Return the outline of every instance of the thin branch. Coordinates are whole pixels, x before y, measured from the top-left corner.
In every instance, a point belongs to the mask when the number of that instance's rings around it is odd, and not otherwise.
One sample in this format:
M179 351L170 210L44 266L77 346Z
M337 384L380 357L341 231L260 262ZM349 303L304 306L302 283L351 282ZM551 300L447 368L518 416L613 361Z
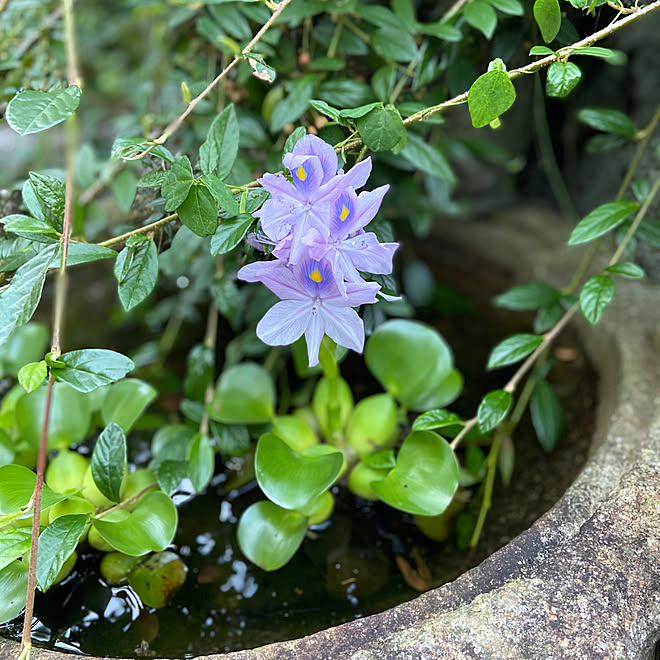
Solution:
M457 0L444 15L440 20L442 22L446 22L452 18L455 15L462 9L464 5L465 5L472 0Z
M126 240L132 236L151 232L161 227L178 218L178 214L174 213L144 226L98 243L99 246L108 247Z

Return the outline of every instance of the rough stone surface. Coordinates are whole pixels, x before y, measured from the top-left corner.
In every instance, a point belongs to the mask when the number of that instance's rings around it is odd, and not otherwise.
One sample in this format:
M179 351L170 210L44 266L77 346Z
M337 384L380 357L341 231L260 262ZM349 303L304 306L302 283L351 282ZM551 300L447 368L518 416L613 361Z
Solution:
M652 660L654 644L660 637L660 335L660 310L657 285L618 280L616 298L596 329L578 323L583 341L600 376L601 394L592 456L580 476L556 506L516 539L459 579L388 611L299 639L223 656L237 660L258 660L315 658L365 660L435 658L473 658L529 660L563 658L627 660ZM520 210L495 223L450 225L440 231L459 244L469 242L501 264L513 264L523 279L540 279L564 285L580 252L566 250L556 219ZM17 645L0 639L0 659L17 657ZM62 660L71 656L34 649L34 660Z

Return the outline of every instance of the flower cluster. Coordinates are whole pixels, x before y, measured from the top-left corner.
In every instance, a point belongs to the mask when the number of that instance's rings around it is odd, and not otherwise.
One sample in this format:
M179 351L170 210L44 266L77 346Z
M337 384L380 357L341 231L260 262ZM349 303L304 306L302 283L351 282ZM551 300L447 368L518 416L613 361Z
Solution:
M363 229L374 218L389 185L356 194L356 190L365 185L371 171L371 162L369 157L346 172L338 171L338 160L333 148L315 135L307 135L297 142L292 152L285 155L283 161L291 176L265 174L258 182L272 195L255 215L260 218L265 240L273 245L275 260L252 263L240 269L237 277L248 282L260 281L282 299L269 310L257 326L257 336L268 345L287 345L305 334L310 367L318 364L319 347L325 333L338 344L360 352L364 344L364 326L354 307L375 302L380 287L377 283L363 281L358 271L380 274L390 273L397 243L379 243L375 234Z

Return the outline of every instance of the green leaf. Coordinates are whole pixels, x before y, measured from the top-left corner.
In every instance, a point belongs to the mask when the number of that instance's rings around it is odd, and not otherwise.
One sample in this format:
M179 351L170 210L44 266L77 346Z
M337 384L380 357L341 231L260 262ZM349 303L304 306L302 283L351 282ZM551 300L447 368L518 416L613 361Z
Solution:
M544 379L537 383L530 400L530 412L534 428L538 439L545 452L551 452L555 447L563 430L564 422L563 410L559 400L549 384Z
M541 56L554 55L555 51L550 48L546 46L534 46L529 50L529 55L537 55Z
M104 425L115 422L121 426L124 432L128 432L135 422L157 395L157 390L149 384L143 381L135 379L124 379L109 386L102 405L101 412Z
M443 409L437 409L428 411L417 417L414 422L412 428L415 431L421 431L432 430L462 424L461 418L455 414Z
M437 21L439 22L428 24L420 24L418 27L419 33L426 34L451 42L461 41L463 36L461 30L455 26L445 22Z
M488 0L495 8L503 13L510 15L519 16L524 15L524 9L522 4L517 0Z
M90 516L81 514L60 516L44 529L39 536L37 555L36 580L42 591L47 591L54 582L67 559L72 555L89 522Z
M17 559L8 565L0 571L0 624L3 624L13 619L19 615L25 607L27 598L28 574L29 570L28 563Z
M145 174L145 175L139 178L136 184L137 188L152 187L160 187L167 177L168 175L168 171L160 170L155 170Z
M52 227L59 231L62 230L64 214L65 200L65 184L58 178L37 172L29 172L29 181L38 203L42 211L44 219L48 221Z
M543 40L547 43L552 42L559 32L561 24L561 12L558 0L535 0L533 11L534 17L539 27Z
M621 262L608 267L605 270L606 272L630 278L637 279L645 277L645 271L639 266L630 262Z
M177 509L169 496L160 491L151 491L139 500L135 510L128 514L124 511L115 512L95 521L92 525L106 541L116 550L130 556L141 556L153 551L162 551L171 543L176 532L178 518Z
M481 402L478 409L477 415L479 430L483 433L488 433L494 429L506 416L512 404L512 397L511 393L504 390L495 390L488 393Z
M17 528L4 531L0 533L0 571L16 559L21 557L30 550L31 544L31 530L27 528Z
M519 361L531 353L543 343L543 337L533 334L516 334L502 341L493 348L490 354L487 365L488 370L509 365Z
M158 257L156 248L152 240L147 240L137 245L127 246L118 254L114 267L114 275L118 283L118 295L124 309L129 311L142 302L149 295L156 285L158 274Z
M46 92L31 90L22 91L12 98L5 111L5 117L9 126L20 135L25 135L45 130L67 119L79 106L81 91L79 87L73 85L64 89L57 89Z
M186 199L177 210L180 220L192 231L199 236L208 236L214 233L218 225L218 212L215 201L212 195L206 187L202 185L195 185L190 190Z
M245 455L250 448L250 438L248 429L245 425L229 424L227 425L211 420L210 425L213 436L220 453L225 457L240 457Z
M345 109L340 111L339 114L341 118L350 119L358 119L366 115L376 108L383 108L382 102L373 102L354 108ZM396 65L390 65L394 67Z
M128 575L128 583L137 594L142 602L149 607L161 608L168 604L172 597L185 581L188 569L179 556L173 552L166 551L152 555L145 561L139 563Z
M316 100L312 99L314 100L310 100L310 105L315 109L321 113L327 116L332 120L340 123L344 123L339 110L333 107L324 101L320 100Z
M217 383L214 396L207 409L210 417L224 423L235 424L257 424L269 422L274 414L275 410L275 390L270 376L264 368L255 363L245 362L225 370L221 375Z
M121 485L127 466L127 454L126 439L123 429L117 424L111 421L100 435L96 443L92 454L91 467L92 475L97 488L104 496L114 502L120 502L120 491Z
M81 392L90 392L100 387L121 379L135 367L134 362L122 354L106 349L85 349L62 354L59 359L66 367L54 369L53 374L56 380L65 382Z
M88 398L65 383L54 383L48 429L48 449L62 448L80 442L87 434L91 415ZM30 447L36 449L39 445L44 416L47 393L46 388L39 388L33 392L24 394L17 402L15 410L15 417L17 429L21 438Z
M404 319L396 319L385 322L376 329L366 343L365 352L365 361L368 368L385 389L389 390L400 402L416 410L416 402L450 375L453 367L453 359L450 349L442 337L431 328L421 323Z
M253 75L258 78L267 82L272 83L276 80L276 70L266 64L264 58L260 54L254 53L247 53L241 56L248 60L249 63L253 70Z
M373 152L391 150L405 137L406 131L399 113L394 107L390 106L384 108L374 108L365 115L357 119L357 127L366 146Z
M171 211L176 210L187 198L194 181L192 166L187 156L180 156L175 159L170 170L168 170L164 179L161 184L161 193L166 200L165 211Z
M142 152L150 148L149 156L162 159L172 164L175 159L171 152L165 147L161 145L154 145L154 141L141 137L119 137L114 140L111 152L111 159L129 159Z
M495 30L497 23L497 16L492 6L483 0L474 0L466 5L463 10L463 14L467 23L482 32L487 39L491 39Z
M23 366L18 373L18 382L24 387L27 392L32 392L42 385L47 375L47 364L43 359L42 361L29 363Z
M413 431L404 441L399 451L395 468L382 480L371 482L371 487L381 500L394 508L414 514L423 515L438 515L444 511L452 500L458 486L458 465L454 453L445 439L430 431Z
M102 259L111 258L116 258L119 254L111 248L93 244L72 241L69 244L67 255L67 266L73 266L97 261ZM51 263L51 268L59 268L59 256L56 256Z
M447 160L438 148L431 145L422 138L412 133L409 133L407 143L400 153L403 158L415 167L426 173L439 178L451 184L456 183L456 178Z
M298 126L287 138L285 142L284 149L284 154L292 152L297 142L308 133L307 132L306 128L302 126Z
M578 85L582 75L581 70L574 64L570 62L553 62L548 69L546 81L546 94L551 97L564 98Z
M239 206L230 188L217 176L209 174L205 174L199 180L206 186L213 196L217 203L223 211L230 215L238 215L239 211Z
M0 467L0 516L20 512L26 508L32 497L36 482L36 474L24 466L13 464ZM42 503L41 510L44 511L61 501L67 499L68 495L54 492L44 483L42 494ZM32 516L31 510L21 517L25 518Z
M15 214L0 218L0 222L4 225L5 232L13 233L26 239L44 243L53 243L58 241L57 232L49 223L44 220L37 219L23 215Z
M0 345L4 343L14 329L27 323L32 316L40 300L45 279L51 260L60 254L60 243L47 247L20 267L13 276L9 286L0 296Z
M189 472L189 467L187 461L166 459L161 463L157 470L157 481L159 486L166 494L171 495L176 491L182 480L188 476Z
M132 170L124 169L117 174L111 184L112 193L119 208L122 213L128 213L135 198L137 187L137 176Z
M205 142L200 146L200 166L204 174L212 174L223 180L228 176L232 169L238 153L240 131L238 122L233 104L230 104L216 117L209 128Z
M372 36L371 45L375 52L385 59L400 62L410 62L416 60L419 54L416 43L412 36L407 32L393 29L388 27L384 27L377 30Z
M286 124L294 122L300 118L308 109L316 87L316 76L306 76L298 80L291 82L288 89L288 94L277 103L274 107L270 117L270 130L274 133L280 132Z
M212 255L219 255L228 253L240 243L255 220L250 214L244 213L235 218L228 220L224 220L220 223L211 239L210 251Z
M492 70L481 75L472 85L468 93L468 106L473 126L479 128L489 124L509 109L513 104L516 98L515 89L506 72L499 70Z
M584 108L577 112L577 118L584 123L597 130L627 138L632 138L636 132L636 127L627 115L620 111L615 109L593 108Z
M254 504L244 511L239 522L237 535L240 549L247 558L264 570L269 571L277 570L286 564L293 556L301 545L306 533L308 518L297 512L284 509L269 501L262 501Z
M314 456L305 456L289 447L284 441L272 433L266 433L259 438L255 456L255 473L259 485L268 498L281 507L288 509L297 509L303 507L330 487L340 474L343 462L343 454L337 450L324 455Z
M615 285L609 276L603 275L597 275L588 279L585 283L580 293L579 300L581 309L585 317L592 325L596 325L600 320L605 309L609 304L613 298L615 291Z
M493 299L493 302L496 306L515 311L529 311L538 309L555 303L559 298L559 292L553 287L547 284L540 282L528 282L528 283L517 285L500 294Z
M41 323L31 322L14 330L6 342L0 349L0 363L7 374L17 376L22 366L30 362L36 362L42 358L47 348L49 340L49 330Z
M409 31L415 31L417 23L415 14L415 10L411 0L392 0L392 8L396 16L406 27Z
M568 241L568 245L572 246L591 241L615 228L638 209L639 203L628 201L618 201L604 204L598 207L592 211L579 222L573 230Z
M575 49L570 55L582 55L600 58L613 65L624 65L628 59L624 52L607 48L592 46Z
M188 451L189 475L194 488L196 492L201 492L209 483L213 475L215 467L215 457L213 449L211 446L208 434L204 433L197 433L192 440Z

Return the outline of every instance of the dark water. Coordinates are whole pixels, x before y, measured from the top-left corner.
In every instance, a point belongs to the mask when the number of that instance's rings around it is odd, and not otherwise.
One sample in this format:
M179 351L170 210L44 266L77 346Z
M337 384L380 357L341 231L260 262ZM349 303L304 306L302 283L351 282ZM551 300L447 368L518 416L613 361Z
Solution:
M402 558L411 568L427 566L432 576L429 582L434 587L452 579L509 541L553 505L572 481L584 462L593 424L596 379L571 335L561 339L554 355L553 383L565 406L568 430L551 456L543 452L526 417L515 434L516 464L512 485L505 489L499 482L478 551L472 558L456 549L455 536L445 543L433 543L420 534L410 516L355 498L343 489L335 488L338 507L330 520L312 531L290 564L270 574L247 562L236 545L236 522L244 509L262 496L254 483L241 478L250 460L231 459L230 470L218 474L205 494L192 498L180 497L180 525L174 546L189 568L186 582L168 606L159 610L144 608L130 587L108 587L98 575L99 552L83 550L74 573L60 585L37 598L34 640L44 646L80 653L128 657L189 657L201 654L251 648L274 641L293 638L384 610L419 594L406 582L399 567ZM483 375L488 349L509 333L529 330L530 318L490 309L487 302L495 292L508 286L508 276L476 262L453 262L449 258L429 261L438 278L460 283L455 289L470 300L481 323L465 310L446 320L436 320L430 310L425 318L440 330L452 346L468 387L452 409L469 416L485 391L502 385L508 377L504 371ZM20 638L20 619L0 629L3 635ZM373 389L367 377L358 398ZM345 365L348 372L358 368L359 357ZM471 508L478 511L479 497L476 490ZM478 272L488 274L488 281L479 281ZM136 446L135 455L144 453Z

